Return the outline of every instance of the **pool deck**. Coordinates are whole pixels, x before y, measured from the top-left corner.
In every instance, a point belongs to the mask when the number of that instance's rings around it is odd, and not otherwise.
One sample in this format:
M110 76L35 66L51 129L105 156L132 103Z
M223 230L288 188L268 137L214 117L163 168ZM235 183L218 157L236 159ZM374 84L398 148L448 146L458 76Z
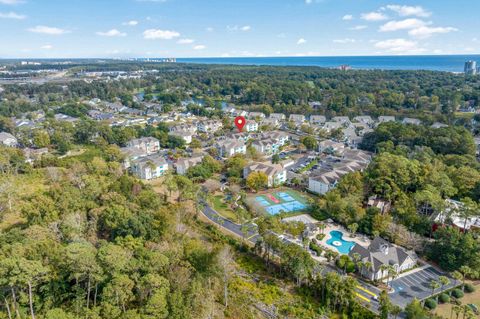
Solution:
M326 228L322 232L327 235L320 241L317 240L321 245L328 249L333 250L340 253L334 246L327 244L327 240L331 238L330 233L332 231L342 231L343 235L342 239L344 240L353 242L364 247L368 247L370 244L370 240L367 236L359 234L355 234L355 237L352 237L351 233L346 229L342 226L337 224L325 222ZM315 239L315 236L310 237Z

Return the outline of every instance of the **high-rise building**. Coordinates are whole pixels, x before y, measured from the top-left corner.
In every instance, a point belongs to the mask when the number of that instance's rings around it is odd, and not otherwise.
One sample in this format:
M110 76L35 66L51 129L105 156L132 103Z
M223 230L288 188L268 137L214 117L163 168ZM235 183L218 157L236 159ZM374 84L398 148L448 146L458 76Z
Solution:
M474 61L470 60L470 61L465 62L464 70L465 74L472 75L478 74L477 73L477 65L476 61Z

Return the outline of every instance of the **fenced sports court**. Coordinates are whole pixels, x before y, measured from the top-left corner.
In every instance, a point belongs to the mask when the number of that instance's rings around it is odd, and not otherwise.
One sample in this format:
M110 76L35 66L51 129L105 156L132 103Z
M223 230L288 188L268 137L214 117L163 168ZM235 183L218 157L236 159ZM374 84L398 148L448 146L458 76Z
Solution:
M255 195L250 201L254 209L265 212L271 215L276 215L282 212L288 213L289 212L295 212L304 210L308 207L307 203L306 198L302 197L298 192L290 190L281 191L263 194L259 195Z

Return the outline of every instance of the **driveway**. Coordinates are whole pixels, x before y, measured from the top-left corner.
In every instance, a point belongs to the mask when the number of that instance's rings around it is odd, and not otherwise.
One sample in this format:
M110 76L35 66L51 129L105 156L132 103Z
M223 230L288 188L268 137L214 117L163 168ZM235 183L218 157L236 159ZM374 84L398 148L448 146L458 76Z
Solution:
M432 289L430 287L430 282L433 280L439 282L439 276L447 276L450 280L450 284L445 286L444 290L452 288L459 285L460 283L447 275L437 270L429 265L421 268L413 270L412 272L401 275L397 278L393 280L390 284L395 291L389 295L393 303L398 305L404 307L415 298L422 300L431 296ZM441 288L435 289L435 295L440 292Z

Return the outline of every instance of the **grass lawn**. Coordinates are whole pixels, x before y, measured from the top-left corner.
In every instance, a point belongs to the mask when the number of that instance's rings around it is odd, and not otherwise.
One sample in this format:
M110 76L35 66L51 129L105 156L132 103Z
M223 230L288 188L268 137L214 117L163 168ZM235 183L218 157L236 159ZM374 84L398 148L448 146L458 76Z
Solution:
M240 223L240 221L236 213L228 207L228 206L224 201L224 195L217 195L212 198L212 203L214 210L215 210L222 216L236 223Z
M459 300L464 304L464 305L472 303L477 305L480 309L480 282L476 282L478 283L473 283L475 287L475 291L472 293L465 293L464 297ZM446 304L439 304L435 311L436 314L443 317L444 318L450 318L450 314L452 305L448 303ZM454 319L455 317L455 312L453 315ZM460 317L460 319L462 315L461 313Z

